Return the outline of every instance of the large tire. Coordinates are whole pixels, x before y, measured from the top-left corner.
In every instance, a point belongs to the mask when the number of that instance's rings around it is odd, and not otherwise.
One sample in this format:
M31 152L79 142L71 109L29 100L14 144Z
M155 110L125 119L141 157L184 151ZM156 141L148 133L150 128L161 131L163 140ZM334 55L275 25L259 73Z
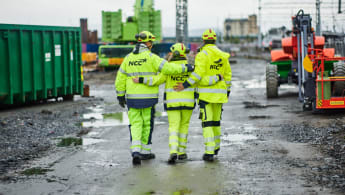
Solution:
M266 92L267 98L274 98L278 97L278 79L277 66L275 65L268 64L266 67Z
M338 77L344 77L345 75L345 65L344 61L340 61L335 63L334 62L333 69L333 76ZM333 89L333 93L335 96L339 96L344 95L345 85L345 81L337 81L335 82L334 83Z

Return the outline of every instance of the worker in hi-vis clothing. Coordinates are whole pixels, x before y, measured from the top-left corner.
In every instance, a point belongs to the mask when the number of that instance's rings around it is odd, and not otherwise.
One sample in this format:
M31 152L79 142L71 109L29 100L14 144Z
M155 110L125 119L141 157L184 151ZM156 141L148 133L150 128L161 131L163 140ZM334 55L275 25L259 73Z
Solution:
M202 37L204 44L200 51L196 56L195 61L195 70L192 72L190 77L186 81L175 86L174 89L178 91L184 90L196 84L197 84L198 102L200 109L200 114L199 118L202 120L202 124L205 147L205 152L203 156L203 160L208 161L214 161L214 155L217 155L220 149L221 124L220 123L222 111L222 104L227 102L230 94L231 80L232 74L230 65L228 60L230 55L220 50L215 44L217 37L215 31L210 28L203 33Z
M151 153L152 135L154 123L155 105L158 101L159 86L149 86L133 82L132 78L139 76L145 81L151 76L156 75L160 72L167 74L176 74L193 71L193 66L186 64L182 64L178 65L170 63L154 54L150 52L155 38L153 34L147 31L144 31L136 35L137 43L133 51L125 57L117 73L115 84L117 96L120 105L124 108L127 103L128 111L131 144L132 160L133 165L137 165L141 164L141 160L154 159L155 155Z
M194 93L195 91L192 85L190 88L189 88L179 92L174 91L174 87L178 82L182 82L186 81L189 77L191 73L184 73L176 75L167 75L161 74L157 75L145 80L140 77L134 78L132 81L142 83L149 86L159 85L165 82L164 103L164 109L167 111L169 124L169 141L170 155L168 161L169 164L175 164L177 159L182 160L187 159L186 149L187 145L187 140L189 124L192 113L195 106ZM179 66L179 64L187 64L187 55L186 55L189 51L184 44L180 43L175 43L170 49L172 53L172 57L169 62L171 62Z

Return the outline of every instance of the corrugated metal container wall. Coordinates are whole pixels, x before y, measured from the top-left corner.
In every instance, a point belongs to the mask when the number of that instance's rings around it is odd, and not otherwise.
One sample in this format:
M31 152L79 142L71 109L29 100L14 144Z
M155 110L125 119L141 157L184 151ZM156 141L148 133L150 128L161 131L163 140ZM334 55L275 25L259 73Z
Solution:
M11 104L20 103L56 97L69 97L74 94L83 94L83 79L81 67L81 32L80 28L74 27L33 26L25 25L0 24L0 104Z

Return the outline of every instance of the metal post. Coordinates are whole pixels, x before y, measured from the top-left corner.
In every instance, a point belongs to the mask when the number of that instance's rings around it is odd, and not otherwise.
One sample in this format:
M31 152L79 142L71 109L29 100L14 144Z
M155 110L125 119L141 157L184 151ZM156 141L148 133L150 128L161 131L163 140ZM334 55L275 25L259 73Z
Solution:
M179 42L186 44L187 44L188 40L188 5L187 0L176 0L176 41Z
M258 46L260 49L262 45L261 34L261 0L259 0L258 13Z
M314 49L314 45L313 32L311 32L310 35L311 49ZM314 55L314 50L312 50L311 53L311 55ZM315 76L315 72L313 72L312 74L313 78Z
M338 14L341 14L342 13L341 8L341 0L338 0Z
M301 81L302 75L301 70L302 72L301 67L301 61L300 63L301 56L300 58L301 54L301 43L300 45L301 35L299 34L297 34L297 51L298 55L297 60L298 58L297 62L298 74L298 79L299 95L299 101L301 102L303 101L302 94L302 86L301 88L302 84Z
M302 80L302 84L304 83L305 79L303 64L303 60L305 56L304 43L305 45L304 38L305 34L304 36L304 29L301 33L301 55L300 62L301 68Z
M321 35L321 19L320 8L320 4L321 4L320 0L316 0L316 35L319 36Z

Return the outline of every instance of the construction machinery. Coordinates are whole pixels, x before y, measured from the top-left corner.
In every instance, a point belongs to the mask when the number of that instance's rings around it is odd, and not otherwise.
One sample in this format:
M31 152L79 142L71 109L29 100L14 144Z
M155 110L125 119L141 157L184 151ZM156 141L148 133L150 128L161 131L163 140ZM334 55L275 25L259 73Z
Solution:
M345 65L344 63L345 57L335 57L335 52L334 48L324 48L325 40L323 36L315 36L314 30L311 26L312 17L308 14L304 14L302 9L292 19L293 26L292 33L292 37L282 38L282 50L271 50L271 63L266 66L266 90L268 98L278 97L278 89L281 84L297 84L299 90L298 95L299 101L303 103L303 110L336 109L341 108L345 108Z
M98 66L100 67L109 68L113 67L114 68L119 68L125 57L127 55L134 49L135 45L104 45L99 47L99 55Z
M144 30L152 32L156 36L156 40L159 41L161 40L161 14L160 10L154 10L153 5L153 0L136 0L134 7L134 15L127 18L126 22L122 22L122 13L121 9L115 12L102 11L102 41L107 42L116 42L120 43L129 42L135 42L135 35Z

